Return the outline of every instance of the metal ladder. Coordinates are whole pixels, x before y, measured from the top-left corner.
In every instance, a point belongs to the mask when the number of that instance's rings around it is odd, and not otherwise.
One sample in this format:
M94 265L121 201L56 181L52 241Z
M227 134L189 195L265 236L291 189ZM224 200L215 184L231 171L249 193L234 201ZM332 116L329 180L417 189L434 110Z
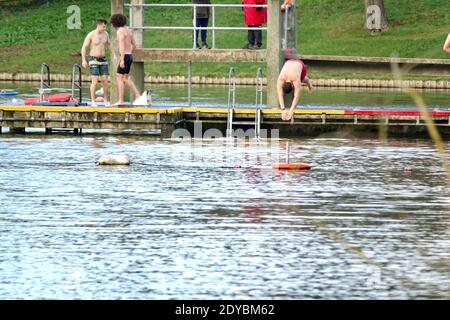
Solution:
M40 78L39 101L39 102L43 102L44 96L46 92L51 92L50 67L47 63L42 63L41 65ZM44 76L45 71L47 76L47 81L45 81Z
M50 93L55 90L71 91L72 98L75 98L75 91L78 91L78 100L77 105L82 105L82 68L77 64L72 65L71 85L71 89L59 88L51 88L51 74L49 65L46 63L42 63L41 66L40 77L39 98L39 102L44 102L44 96L48 93Z
M82 71L81 67L77 64L74 64L72 68L71 87L71 94L74 99L75 97L75 91L78 90L79 97L78 102L79 105L83 104L82 103ZM77 74L79 76L76 78Z
M235 70L232 66L229 71L229 79L228 100L228 110L226 137L231 137L233 133L233 116L236 100L236 85L235 74Z
M254 122L248 121L234 121L234 110L236 105L235 102L236 89L235 76L235 72L234 68L231 68L229 74L228 106L227 129L227 136L228 138L232 137L233 133L233 127L235 124L240 125L254 125L255 131L255 138L258 139L260 138L261 128L261 112L263 96L263 90L262 69L258 67L256 78L256 93L255 118Z
M256 102L255 123L255 135L256 139L260 139L261 127L261 110L263 102L263 86L262 73L262 69L258 67L256 78Z

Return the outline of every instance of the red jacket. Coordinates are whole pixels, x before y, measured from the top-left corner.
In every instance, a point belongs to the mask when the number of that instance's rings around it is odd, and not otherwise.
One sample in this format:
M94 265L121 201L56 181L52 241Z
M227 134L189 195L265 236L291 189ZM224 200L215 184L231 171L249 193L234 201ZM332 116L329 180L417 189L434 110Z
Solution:
M260 25L265 24L267 21L267 8L266 8L245 7L244 9L243 7L244 13L244 21L245 25L249 26ZM266 0L242 0L242 4L248 5L255 4L262 5L266 4Z

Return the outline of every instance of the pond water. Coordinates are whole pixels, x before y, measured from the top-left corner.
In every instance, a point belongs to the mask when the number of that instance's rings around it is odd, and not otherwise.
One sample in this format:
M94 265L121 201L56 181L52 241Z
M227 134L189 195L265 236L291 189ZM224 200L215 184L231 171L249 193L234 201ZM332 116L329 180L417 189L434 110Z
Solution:
M425 140L385 140L342 138L327 136L270 141L238 140L194 140L189 142L166 140L150 135L107 135L94 132L77 136L62 134L46 135L38 133L24 135L0 134L0 299L228 299L375 298L450 298L450 190L448 178L432 142ZM365 106L399 106L407 108L410 103L401 92L317 91L325 96L320 99L305 94L311 106L332 106L357 105L359 95ZM272 169L270 165L283 159L287 140L291 146L291 161L312 163L312 170L305 172L280 172ZM185 87L154 86L155 102L164 104L181 103ZM195 104L224 103L227 88L209 88L197 87ZM95 162L103 154L127 154L133 162L130 167L98 167ZM446 102L444 92L429 93L432 105L445 107ZM242 87L243 103L251 104L254 90ZM21 98L35 91L20 87Z

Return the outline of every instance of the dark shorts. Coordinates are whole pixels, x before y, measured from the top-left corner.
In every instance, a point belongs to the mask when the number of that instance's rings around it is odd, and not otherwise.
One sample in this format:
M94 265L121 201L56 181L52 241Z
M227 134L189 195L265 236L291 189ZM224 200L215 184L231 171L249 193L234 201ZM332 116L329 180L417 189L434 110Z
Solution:
M131 67L133 60L133 59L132 55L128 54L127 53L124 57L124 60L125 68L121 68L119 63L119 65L117 71L118 74L129 74L130 72Z
M296 61L302 64L301 81L303 82L307 75L308 71L307 67L302 60L298 59L291 59L287 61Z
M91 76L105 76L109 75L109 66L108 61L106 57L100 57L88 56L88 62Z

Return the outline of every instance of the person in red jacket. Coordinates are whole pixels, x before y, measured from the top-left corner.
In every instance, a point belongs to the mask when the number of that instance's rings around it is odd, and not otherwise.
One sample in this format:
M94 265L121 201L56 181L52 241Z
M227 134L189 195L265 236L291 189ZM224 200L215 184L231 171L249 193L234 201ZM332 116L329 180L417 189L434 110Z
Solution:
M243 7L244 15L244 23L249 27L260 27L267 22L267 9L260 7ZM248 30L248 42L244 49L260 49L262 46L262 30ZM242 5L266 5L266 0L242 0Z

